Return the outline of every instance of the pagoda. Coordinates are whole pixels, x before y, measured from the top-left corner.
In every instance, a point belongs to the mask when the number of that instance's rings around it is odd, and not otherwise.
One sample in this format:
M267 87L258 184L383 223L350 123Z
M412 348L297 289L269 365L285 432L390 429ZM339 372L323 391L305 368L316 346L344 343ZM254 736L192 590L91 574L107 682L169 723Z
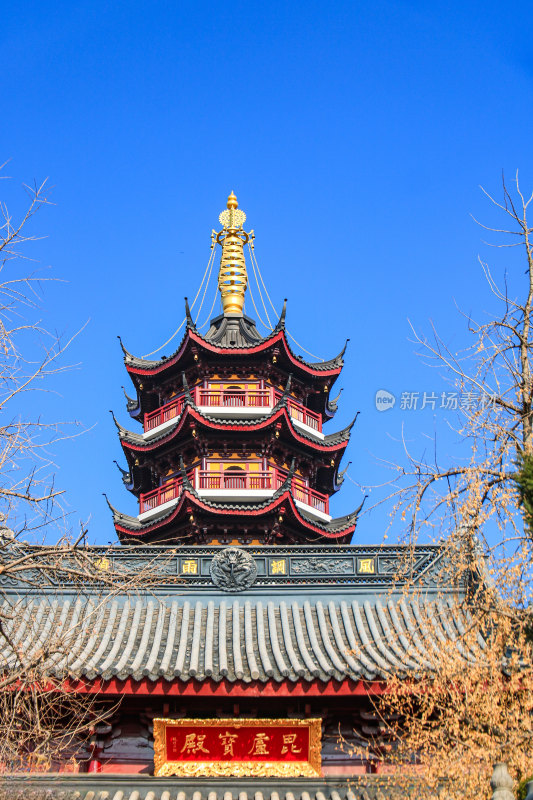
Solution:
M97 725L88 748L75 758L76 774L11 779L14 788L55 793L59 782L64 795L94 800L377 800L390 785L374 773L387 769L387 753L378 746L382 722L373 702L393 672L418 675L439 643L455 641L468 624L454 599L466 590L451 573L439 545L418 545L410 548L407 574L402 546L350 544L360 509L337 519L330 514L330 499L344 481L341 465L353 423L336 433L323 432L338 408L332 389L342 369L345 350L329 361L310 363L292 352L285 327L286 305L271 332L263 337L243 310L248 281L244 246L254 235L244 230L245 216L231 193L212 244L221 251L218 285L223 309L203 336L196 327L186 301L185 335L173 355L153 361L133 356L123 346L125 366L136 390L126 407L137 428L131 432L115 420L128 468L122 470L124 483L140 504L135 517L110 506L119 546L87 548L96 568L80 593L65 569L60 580L43 570L38 580L14 580L4 585L5 600L15 609L0 647L4 664L43 649L47 674L68 691L109 702L112 712L105 724ZM100 579L103 574L126 577L108 597ZM54 651L44 645L56 630L69 645ZM20 559L18 544L8 557Z
M339 489L344 475L339 467L355 421L340 431L326 434L323 429L335 414L338 398L331 399L331 390L341 371L345 350L329 361L310 363L292 352L285 328L286 302L278 322L269 335L262 337L244 310L247 275L244 246L253 237L242 228L246 218L232 192L220 217L222 228L213 238L222 247L218 284L224 313L214 318L204 337L197 331L186 300L186 333L174 354L153 362L137 358L123 348L126 368L135 388L135 399L128 398L129 415L143 428L132 433L116 422L128 469L123 471L125 485L138 499L139 513L135 518L113 510L116 532L121 542L229 545L292 544L337 542L348 543L353 535L359 510L336 519L329 514L330 497Z

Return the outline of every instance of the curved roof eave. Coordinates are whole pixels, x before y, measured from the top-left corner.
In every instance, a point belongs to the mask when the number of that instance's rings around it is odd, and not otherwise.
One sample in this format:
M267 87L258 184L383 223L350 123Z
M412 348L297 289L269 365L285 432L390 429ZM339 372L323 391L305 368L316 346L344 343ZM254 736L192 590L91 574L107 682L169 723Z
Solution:
M285 407L274 409L268 414L251 420L220 418L209 415L204 415L195 404L189 401L185 405L182 413L171 428L160 435L146 440L142 435L126 430L115 420L119 433L121 444L129 449L146 452L152 451L175 438L184 426L188 417L192 416L194 420L211 430L226 430L231 425L232 431L243 432L253 432L262 430L268 427L281 417L296 440L305 445L312 445L313 449L326 452L343 449L348 445L351 430L357 417L341 431L327 435L322 439L304 431L300 431L294 424L290 415Z
M260 342L246 346L229 346L221 347L211 342L192 328L188 327L177 350L168 357L151 361L134 356L123 346L125 366L129 373L146 375L157 374L176 364L180 359L189 341L194 342L208 352L223 355L247 355L262 352L278 341L282 343L289 361L296 367L317 377L329 376L337 376L341 371L343 364L343 357L349 340L347 339L342 351L332 359L319 362L308 362L302 357L295 354L289 344L284 329L278 330L274 329L270 335L264 338Z
M177 349L170 356L155 360L148 360L135 356L130 353L122 346L124 353L124 362L128 373L139 374L148 374L157 373L168 367L171 364L176 362L180 357L193 330L188 327Z
M219 513L223 511L232 515L239 516L243 514L250 516L259 516L274 512L283 502L288 501L294 517L308 529L326 537L338 539L352 534L355 529L359 509L349 514L326 523L320 523L307 517L296 505L290 491L277 492L275 496L261 503L248 503L244 504L228 503L217 503L200 498L196 493L186 489L182 493L176 505L166 513L152 522L142 523L135 517L119 512L108 502L113 514L114 523L117 530L122 530L125 534L141 535L155 531L169 524L179 516L186 500L205 511Z

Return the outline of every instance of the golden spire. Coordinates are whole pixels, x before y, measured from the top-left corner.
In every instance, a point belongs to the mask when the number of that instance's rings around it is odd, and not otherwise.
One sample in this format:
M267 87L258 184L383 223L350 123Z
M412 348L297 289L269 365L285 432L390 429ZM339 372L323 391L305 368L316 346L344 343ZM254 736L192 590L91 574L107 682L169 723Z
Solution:
M246 219L245 213L239 209L236 197L232 191L227 200L227 209L220 214L219 221L223 228L219 233L213 232L212 237L222 248L218 285L220 291L224 315L237 313L242 315L244 307L244 296L247 286L248 279L244 254L244 246L253 236L253 232L246 233L242 227Z

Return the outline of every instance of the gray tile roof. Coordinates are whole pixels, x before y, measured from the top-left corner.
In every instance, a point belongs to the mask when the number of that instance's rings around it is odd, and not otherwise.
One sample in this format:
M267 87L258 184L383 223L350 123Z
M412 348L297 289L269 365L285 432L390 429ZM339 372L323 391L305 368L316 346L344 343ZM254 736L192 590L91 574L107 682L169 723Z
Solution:
M237 348L254 347L261 343L266 343L283 330L285 336L285 306L277 324L266 337L261 337L256 328L255 321L245 316L239 317L227 317L221 315L211 321L209 330L203 338L207 341L218 346L228 348ZM285 337L287 349L295 359L304 365L317 370L327 370L343 366L343 359L349 339L347 339L341 352L336 356L328 360L310 362L294 352Z
M379 679L392 673L415 674L430 666L430 656L439 641L457 641L468 624L461 609L449 598L394 600L390 598L320 600L289 597L275 601L256 597L186 600L178 587L169 596L120 596L102 601L96 595L83 597L53 596L21 597L7 631L14 648L23 647L28 658L41 650L50 652L46 669L56 677L119 679L182 680L277 681L365 679ZM11 646L5 643L0 653L10 664L16 657ZM463 657L469 661L476 656L462 648Z
M192 400L185 401L184 411L189 405L207 425L222 425L228 428L232 426L238 426L252 430L256 427L263 424L276 415L280 408L286 407L286 401L280 402L269 412L249 419L241 417L232 418L226 417L217 417L215 413L203 413ZM292 431L300 437L319 445L332 446L349 441L351 430L355 423L357 416L346 426L339 431L327 434L322 438L312 431L306 431L295 425L292 417L287 409L287 419ZM121 425L113 414L113 418L121 440L142 447L153 447L154 443L171 437L181 420L182 414L176 417L172 425L159 434L146 439L141 434L128 430Z
M226 317L222 315L211 320L210 327L204 337L199 333L191 320L188 321L187 329L178 347L170 356L152 360L136 357L126 349L120 337L119 341L124 354L124 359L126 366L148 370L163 366L177 357L191 332L199 340L211 345L229 350L234 350L252 348L262 345L266 345L282 332L288 352L294 359L305 367L318 371L323 371L341 368L349 339L347 339L342 351L336 356L327 360L310 362L295 353L289 345L285 331L285 307L277 324L267 336L263 337L258 332L254 321L245 315L241 317Z
M26 800L111 800L379 800L410 797L410 790L395 785L392 776L360 775L346 779L330 777L321 779L286 779L250 778L200 779L156 778L145 775L113 775L109 774L89 775L63 775L46 775L8 776L0 784L3 796ZM423 786L418 786L416 797L424 796Z
M221 315L210 321L210 326L204 338L211 343L221 347L237 347L241 348L256 345L265 340L257 330L255 321L245 315L231 315L227 316Z
M288 485L283 484L274 494L273 496L262 501L253 501L237 503L225 501L217 502L200 496L196 490L189 486L187 490L182 493L181 498L187 496L196 500L204 509L225 512L259 512L270 507L274 508L278 500L287 492L293 497L292 491ZM298 516L318 530L330 535L343 532L355 523L363 505L364 499L358 508L346 515L324 522L308 514L305 510L295 506ZM113 515L114 523L134 531L148 531L174 515L180 503L152 520L139 521L138 517L122 513L107 501L109 507Z

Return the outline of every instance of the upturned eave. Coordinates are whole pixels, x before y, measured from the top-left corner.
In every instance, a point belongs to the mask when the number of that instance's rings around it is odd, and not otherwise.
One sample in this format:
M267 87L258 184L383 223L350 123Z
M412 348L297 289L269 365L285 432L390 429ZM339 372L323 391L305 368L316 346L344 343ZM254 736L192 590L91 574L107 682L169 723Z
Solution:
M174 506L152 521L141 521L136 517L124 514L110 506L117 535L121 541L136 539L143 541L162 534L165 528L169 528L196 509L217 518L222 514L229 517L256 519L279 513L282 506L284 519L289 512L293 525L302 528L302 532L313 536L313 541L320 539L335 540L341 543L348 543L355 529L360 508L345 516L322 523L307 516L296 504L290 490L278 491L273 497L261 502L248 502L242 503L209 501L200 497L194 490L184 489Z
M159 435L146 438L142 435L127 430L117 423L120 440L125 450L136 452L153 452L176 440L191 421L209 431L231 432L237 434L250 434L259 433L281 422L284 430L294 441L314 452L332 453L338 451L341 456L349 442L351 430L355 422L355 419L341 431L327 435L322 438L302 430L294 422L286 407L274 408L269 414L251 419L236 419L218 418L213 415L204 414L192 402L185 404L183 412L172 426Z
M124 362L128 373L132 376L155 376L180 365L190 343L207 354L236 358L255 356L262 353L266 353L277 345L281 347L281 352L290 366L308 377L317 378L335 378L341 373L346 345L338 355L332 359L320 362L309 362L294 353L289 344L284 330L274 332L257 343L245 347L241 346L219 346L212 343L192 329L188 329L185 334L177 350L167 358L156 360L147 360L136 357L123 348L124 352Z

